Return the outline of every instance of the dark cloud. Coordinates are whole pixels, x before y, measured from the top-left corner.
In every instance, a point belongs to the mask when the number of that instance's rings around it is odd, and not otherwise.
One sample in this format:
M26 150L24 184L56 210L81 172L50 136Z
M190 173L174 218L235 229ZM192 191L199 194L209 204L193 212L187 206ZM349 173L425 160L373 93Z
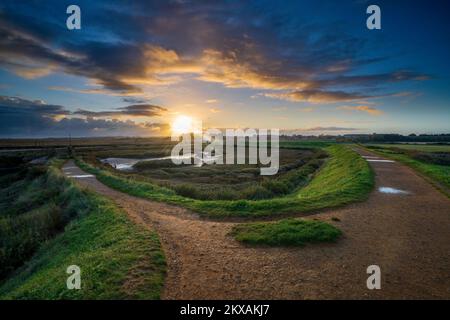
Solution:
M27 34L14 29L14 27L0 20L0 65L7 69L27 78L35 78L56 71L63 71L72 74L87 77L95 80L100 84L109 89L125 92L142 92L139 88L120 79L123 77L134 75L140 70L139 62L131 55L138 50L135 48L129 48L100 43L86 48L85 52L52 48L51 44L45 43ZM118 59L128 59L136 63L124 63ZM114 54L117 50L121 51L122 55Z
M57 105L49 105L44 102L40 100L36 100L32 101L16 97L0 96L0 113L3 118L10 114L24 114L30 112L40 116L49 117L53 117L71 114L64 107Z
M83 19L83 28L75 33L65 29L65 2L45 1L21 3L5 0L0 6L0 66L28 78L34 78L58 71L89 78L102 85L107 89L125 94L140 94L144 85L171 84L185 77L192 77L204 81L221 83L225 86L235 88L249 87L269 91L284 89L292 91L288 96L294 98L305 97L310 100L324 99L329 101L334 97L339 101L347 100L353 95L344 88L349 86L376 87L388 82L426 80L428 76L408 70L398 70L377 74L361 74L356 71L368 65L384 61L388 57L368 57L363 54L368 42L341 29L337 23L330 23L326 26L304 22L290 11L300 9L293 2L277 8L264 2L193 1L144 1L128 3L109 1L80 1Z
M118 108L112 111L91 111L80 109L74 112L74 114L82 115L92 117L112 117L125 116L146 117L150 117L159 116L163 113L167 111L167 109L159 106L148 104L138 104L136 105L132 105L124 107Z
M100 119L103 115L85 113L75 113L78 115L88 116L85 118L74 117L74 114L64 108L63 106L46 104L42 101L33 101L15 97L0 96L0 136L13 137L33 137L66 136L70 134L73 136L135 136L166 135L168 132L168 124L146 122L144 123L138 123L130 120L106 119ZM122 115L135 115L151 117L166 109L151 105L131 105L112 112L106 116L111 117Z
M317 85L323 87L327 87L334 86L332 87L343 86L365 86L376 85L382 83L396 82L407 81L421 81L428 80L432 77L429 75L423 74L406 70L401 70L390 73L374 74L363 75L341 76L335 78L324 80L318 81Z
M137 98L131 97L124 97L126 98L122 98L122 101L127 103L136 104L143 104L148 102L148 100L144 99Z

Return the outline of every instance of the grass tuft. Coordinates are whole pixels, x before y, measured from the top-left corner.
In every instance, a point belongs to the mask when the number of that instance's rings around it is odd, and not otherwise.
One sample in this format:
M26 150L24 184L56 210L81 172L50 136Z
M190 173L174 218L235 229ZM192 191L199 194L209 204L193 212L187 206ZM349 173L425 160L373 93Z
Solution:
M237 240L244 243L254 245L285 246L302 246L308 243L331 242L336 241L341 234L341 231L332 225L321 221L298 219L286 219L276 222L251 223L241 224L234 227L230 234Z

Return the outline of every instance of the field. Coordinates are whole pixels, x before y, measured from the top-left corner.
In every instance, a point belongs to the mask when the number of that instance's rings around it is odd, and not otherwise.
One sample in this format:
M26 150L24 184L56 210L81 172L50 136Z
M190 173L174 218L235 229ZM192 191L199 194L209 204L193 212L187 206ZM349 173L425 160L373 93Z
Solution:
M274 176L260 176L258 165L175 165L167 158L173 145L170 141L162 139L142 139L135 144L132 139L107 139L103 141L78 140L70 146L62 146L58 140L37 150L29 150L29 142L22 141L20 150L4 152L0 158L0 260L0 299L147 299L205 297L224 298L220 290L208 291L211 285L219 285L208 276L213 269L233 283L243 277L261 277L281 286L275 291L288 298L299 289L288 289L292 279L319 270L326 277L324 266L341 270L342 260L356 260L349 269L357 275L366 255L355 255L355 251L373 253L366 245L369 235L380 247L386 236L393 237L390 219L405 216L389 209L389 200L375 190L374 167L378 175L401 185L402 175L396 176L396 166L386 173L385 168L371 166L360 154L366 152L355 145L332 143L325 141L282 141L280 153L280 171ZM368 150L410 166L436 183L448 184L447 152L386 144L366 146ZM66 267L77 264L83 271L82 290L66 290ZM395 199L404 202L402 206L418 220L421 212L416 210L415 197ZM253 282L246 281L267 298L274 292L270 286L257 287L265 281ZM112 158L133 163L124 170L104 160ZM407 224L394 223L402 238L412 233ZM441 234L432 232L425 222L421 234L433 239ZM411 253L428 242L414 242L406 250ZM438 199L434 211L445 212L444 200ZM75 176L91 174L92 178L71 178L66 172L76 170ZM433 250L445 251L445 244L436 240ZM428 190L428 183L421 184L416 181L413 185ZM388 246L399 246L402 242L388 242ZM371 226L378 218L380 226ZM392 260L392 256L387 256L384 262ZM437 223L445 229L446 223ZM335 278L326 278L332 284Z

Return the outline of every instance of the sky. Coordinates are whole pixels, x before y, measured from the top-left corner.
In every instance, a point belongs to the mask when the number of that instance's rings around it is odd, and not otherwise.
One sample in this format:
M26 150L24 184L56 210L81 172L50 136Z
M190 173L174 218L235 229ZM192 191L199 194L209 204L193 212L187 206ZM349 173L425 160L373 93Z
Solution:
M337 1L333 0L289 1L192 1L188 0L166 1L16 1L3 0L0 4L0 137L131 136L167 135L174 120L183 115L202 122L204 128L277 128L286 133L309 134L386 133L450 133L450 117L450 3L446 1ZM381 30L369 30L366 26L367 6L377 4L381 10ZM81 8L81 30L68 30L66 8L73 3Z

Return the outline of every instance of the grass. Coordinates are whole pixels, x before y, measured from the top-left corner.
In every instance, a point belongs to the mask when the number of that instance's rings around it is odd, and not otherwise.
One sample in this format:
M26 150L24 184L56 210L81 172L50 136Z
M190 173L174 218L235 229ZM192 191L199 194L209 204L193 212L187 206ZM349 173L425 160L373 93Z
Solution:
M82 202L88 209L86 213L72 220L65 228L63 232L41 245L32 258L24 265L8 277L0 286L0 299L158 299L163 285L165 273L165 260L157 234L133 223L126 215L105 198L78 189L76 196L78 203L74 209ZM81 269L81 290L68 290L66 286L67 275L66 270L69 265L78 265ZM69 182L74 189L78 187Z
M251 223L236 225L232 230L230 234L237 240L246 244L257 245L282 246L302 246L308 243L331 242L336 241L341 234L341 231L332 225L321 221L298 219L285 219L275 222Z
M414 159L402 152L397 151L394 149L384 149L379 147L375 149L370 147L370 150L381 155L391 159L395 160L404 164L412 168L431 180L432 183L445 194L450 198L450 166L428 163Z
M131 195L158 201L162 201L186 207L206 216L215 218L232 217L248 217L265 216L312 211L325 208L341 206L352 202L365 200L374 185L374 175L367 162L355 152L346 146L334 145L325 148L330 157L311 182L305 187L286 196L263 200L223 200L203 201L177 195L173 190L155 185L147 182L139 181L114 174L108 171L96 168L78 159L77 164L84 170L95 175L102 182L108 186Z

